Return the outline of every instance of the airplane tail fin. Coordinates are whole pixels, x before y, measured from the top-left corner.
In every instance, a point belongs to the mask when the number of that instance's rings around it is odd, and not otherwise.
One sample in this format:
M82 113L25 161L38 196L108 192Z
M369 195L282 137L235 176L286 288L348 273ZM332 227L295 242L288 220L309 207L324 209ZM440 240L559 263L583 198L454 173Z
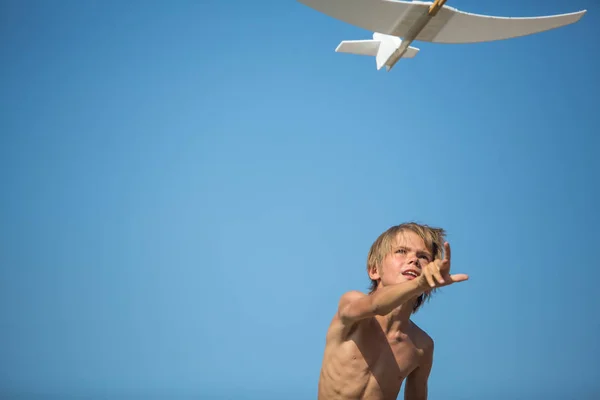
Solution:
M388 72L400 58L414 58L419 51L418 48L408 46L405 50L401 49L402 41L400 38L383 34L373 33L373 40L358 40L342 41L335 50L337 52L375 57L376 61L377 71L385 66Z

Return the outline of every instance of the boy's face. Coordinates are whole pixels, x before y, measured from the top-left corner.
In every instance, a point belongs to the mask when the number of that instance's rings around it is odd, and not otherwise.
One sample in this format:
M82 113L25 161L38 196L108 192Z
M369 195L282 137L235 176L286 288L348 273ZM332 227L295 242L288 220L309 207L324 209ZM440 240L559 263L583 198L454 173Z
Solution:
M433 260L432 255L419 235L411 231L403 231L398 234L391 247L391 252L386 255L377 271L370 271L371 279L381 279L381 283L383 287L414 279L420 275L423 267Z

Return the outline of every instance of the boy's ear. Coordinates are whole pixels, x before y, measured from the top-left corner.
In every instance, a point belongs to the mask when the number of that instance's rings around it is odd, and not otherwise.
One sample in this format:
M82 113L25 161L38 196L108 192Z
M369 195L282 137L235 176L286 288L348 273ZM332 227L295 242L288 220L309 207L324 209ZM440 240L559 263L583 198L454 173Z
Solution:
M374 265L370 266L368 271L369 275L369 276L372 280L376 280L380 279L379 267L377 265Z

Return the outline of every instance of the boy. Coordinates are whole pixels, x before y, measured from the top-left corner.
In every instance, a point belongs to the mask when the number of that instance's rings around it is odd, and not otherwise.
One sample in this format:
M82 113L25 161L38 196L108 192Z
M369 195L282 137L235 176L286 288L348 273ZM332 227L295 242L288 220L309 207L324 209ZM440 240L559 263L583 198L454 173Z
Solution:
M367 270L372 282L369 295L354 290L343 294L326 336L326 343L318 390L318 400L348 399L365 400L396 399L403 383L406 378L405 400L427 400L427 384L433 361L433 340L410 319L411 314L417 311L436 288L467 280L468 276L464 274L450 275L450 245L444 242L444 230L414 223L404 223L390 228L379 236L370 249L367 261Z

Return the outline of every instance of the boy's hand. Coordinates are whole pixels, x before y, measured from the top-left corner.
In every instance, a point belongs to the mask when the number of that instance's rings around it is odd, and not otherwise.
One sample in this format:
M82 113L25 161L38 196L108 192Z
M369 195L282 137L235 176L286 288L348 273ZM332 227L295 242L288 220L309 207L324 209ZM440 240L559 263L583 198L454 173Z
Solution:
M419 283L422 288L426 289L442 287L454 283L468 280L468 275L464 274L458 274L450 275L451 253L449 243L445 242L444 245L444 258L441 260L435 260L424 266L421 274L419 277Z

